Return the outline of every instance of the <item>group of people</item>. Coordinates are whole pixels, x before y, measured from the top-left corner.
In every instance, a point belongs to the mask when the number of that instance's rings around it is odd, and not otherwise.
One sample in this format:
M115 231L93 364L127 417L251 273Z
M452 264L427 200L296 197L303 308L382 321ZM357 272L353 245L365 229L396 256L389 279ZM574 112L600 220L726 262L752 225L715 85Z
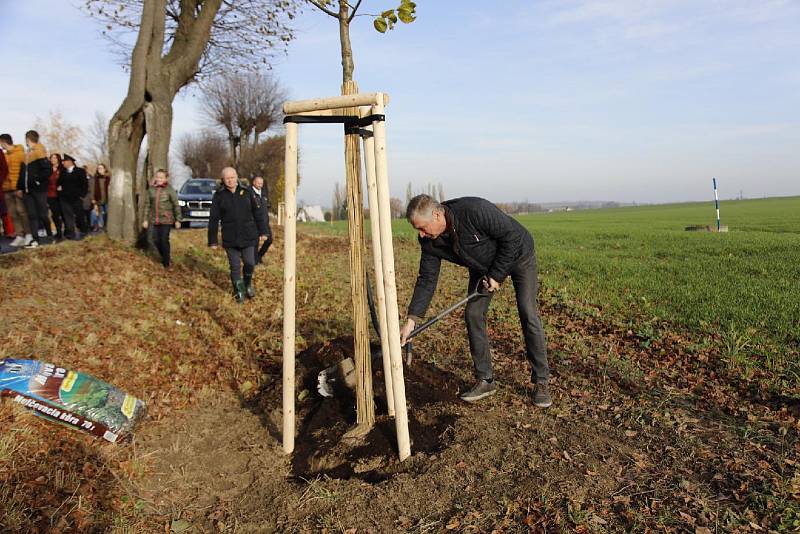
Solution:
M256 263L261 263L272 242L272 236L269 224L269 201L263 177L255 176L247 187L240 182L237 171L230 166L222 170L222 185L213 195L208 226L208 245L214 249L218 248L220 225L222 230L222 245L228 257L233 293L237 302L242 303L247 298L255 298L253 276ZM180 228L180 211L176 191L169 183L169 172L160 168L155 174L148 194L142 226L153 233L153 240L165 268L169 268L171 263L170 231L173 227Z
M2 228L2 235L11 240L9 246L35 248L45 241L50 242L65 239L79 239L92 231L101 231L105 225L110 177L107 166L102 163L98 164L95 173L89 176L86 166L78 168L75 158L68 154L53 153L49 155L36 130L29 130L25 135L25 145L15 144L12 136L8 133L0 134L0 183L2 187L0 198L0 220Z

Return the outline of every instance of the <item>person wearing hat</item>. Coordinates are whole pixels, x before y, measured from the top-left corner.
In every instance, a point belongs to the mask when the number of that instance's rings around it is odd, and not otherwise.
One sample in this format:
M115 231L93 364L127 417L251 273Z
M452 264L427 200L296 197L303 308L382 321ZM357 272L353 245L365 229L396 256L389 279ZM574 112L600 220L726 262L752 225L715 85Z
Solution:
M62 159L62 167L57 184L57 189L64 220L65 232L65 238L76 240L79 236L76 230L76 224L79 230L86 233L86 228L83 211L82 198L88 193L88 183L85 171L75 165L75 158L65 153Z

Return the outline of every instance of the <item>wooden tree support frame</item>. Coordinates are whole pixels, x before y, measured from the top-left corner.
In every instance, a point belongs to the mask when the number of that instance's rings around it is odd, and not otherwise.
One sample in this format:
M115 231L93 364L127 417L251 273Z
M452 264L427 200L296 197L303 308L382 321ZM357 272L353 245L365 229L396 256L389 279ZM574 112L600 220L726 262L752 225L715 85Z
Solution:
M373 256L378 288L377 292L387 397L390 414L394 411L399 457L401 461L410 456L410 442L400 342L400 330L392 237L385 122L376 119L371 125L372 135L363 136L363 144L372 231ZM296 230L297 150L297 123L286 122L284 234L284 311L283 334L283 449L286 454L293 452L295 435L295 355ZM382 116L389 97L382 93L361 93L357 94L284 103L283 110L286 115L331 116L341 114L335 110L357 107L361 117Z

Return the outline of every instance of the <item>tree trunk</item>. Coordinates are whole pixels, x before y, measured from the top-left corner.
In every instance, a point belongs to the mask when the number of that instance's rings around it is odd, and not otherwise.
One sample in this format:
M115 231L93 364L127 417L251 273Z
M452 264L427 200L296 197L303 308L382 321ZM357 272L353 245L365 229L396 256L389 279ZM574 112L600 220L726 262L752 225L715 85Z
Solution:
M169 148L173 115L172 102L172 97L165 95L165 97L146 103L144 107L144 112L148 129L148 164L145 169L145 174L148 182L157 170L162 169L169 170Z
M168 53L164 55L166 12L166 0L143 0L141 21L135 45L132 52L128 93L109 124L109 155L112 179L109 187L108 236L113 239L133 243L137 236L140 221L137 212L141 213L141 201L146 190L145 184L155 168L168 169L168 157L172 118L172 102L179 91L195 77L201 57L210 37L210 28L223 0L181 1L180 31L172 42ZM145 134L148 142L148 160L142 175L137 174L138 157Z
M112 119L109 130L109 146L111 177L109 188L109 203L107 227L107 234L113 239L130 243L135 243L138 227L137 218L136 185L137 167L141 144L145 134L145 121L143 112L138 112L126 120L121 120L116 117Z

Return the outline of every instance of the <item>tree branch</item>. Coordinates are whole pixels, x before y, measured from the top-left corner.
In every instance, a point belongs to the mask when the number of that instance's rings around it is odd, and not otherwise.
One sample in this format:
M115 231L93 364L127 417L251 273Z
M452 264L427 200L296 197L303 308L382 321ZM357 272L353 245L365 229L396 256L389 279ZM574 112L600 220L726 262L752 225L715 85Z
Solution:
M306 0L310 3L328 15L332 17L337 19L339 18L338 14L332 11L331 11L325 7L316 0Z
M349 25L350 21L351 23L356 14L356 13L359 8L361 4L362 0L358 0L355 6L353 8L352 6L352 11L347 21Z

